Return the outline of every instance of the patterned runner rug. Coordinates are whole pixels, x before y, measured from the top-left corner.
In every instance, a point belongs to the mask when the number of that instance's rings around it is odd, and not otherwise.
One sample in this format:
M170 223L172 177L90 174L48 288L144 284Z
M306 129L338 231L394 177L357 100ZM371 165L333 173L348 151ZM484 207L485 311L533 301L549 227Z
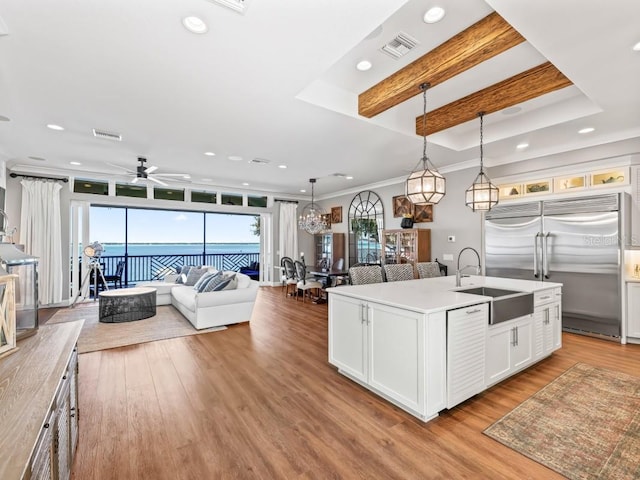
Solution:
M223 326L200 330L196 330L186 318L172 306L158 306L154 317L137 321L118 323L101 323L98 319L98 306L97 302L78 304L72 308L61 309L52 316L45 324L61 323L81 319L85 320L78 342L78 353L83 353L178 337L214 332L227 329Z
M484 431L485 434L526 456L571 479L640 479L640 378L609 370L578 363Z

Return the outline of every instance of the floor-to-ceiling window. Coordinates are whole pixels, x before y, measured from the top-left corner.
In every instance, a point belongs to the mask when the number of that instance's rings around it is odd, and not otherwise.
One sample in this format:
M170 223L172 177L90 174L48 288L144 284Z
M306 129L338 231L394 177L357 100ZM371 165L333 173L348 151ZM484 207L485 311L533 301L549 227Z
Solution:
M126 264L124 279L126 283L158 278L175 271L183 265L212 265L219 269L236 270L260 259L260 226L259 216L243 214L228 214L174 210L149 209L125 207L90 206L90 238L103 244L105 249L102 260L107 274L116 269L117 262L125 260Z

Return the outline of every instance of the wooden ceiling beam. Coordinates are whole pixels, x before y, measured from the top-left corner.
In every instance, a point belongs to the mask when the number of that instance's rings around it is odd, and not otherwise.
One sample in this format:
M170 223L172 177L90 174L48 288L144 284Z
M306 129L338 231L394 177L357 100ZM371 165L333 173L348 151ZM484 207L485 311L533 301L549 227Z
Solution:
M477 118L479 112L490 114L562 88L572 85L571 81L566 77L549 61L514 76L427 113L426 125L426 134L429 135ZM420 136L424 136L423 121L423 115L416 117L416 133Z
M360 115L370 118L421 93L420 85L427 82L433 87L525 41L525 39L502 18L494 12L471 26L359 95L358 100L358 110Z

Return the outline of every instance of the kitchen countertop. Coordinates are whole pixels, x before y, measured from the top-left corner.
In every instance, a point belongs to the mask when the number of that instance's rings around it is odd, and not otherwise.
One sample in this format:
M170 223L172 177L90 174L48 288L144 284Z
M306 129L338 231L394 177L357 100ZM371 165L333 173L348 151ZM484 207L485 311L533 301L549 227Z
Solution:
M491 301L492 297L457 292L456 290L476 286L485 286L527 292L533 292L562 286L562 283L521 280L496 277L477 276L463 277L461 287L455 287L455 275L451 276L395 282L386 282L373 284L349 286L340 286L326 289L329 293L342 295L363 300L423 313L431 313L439 311L453 309Z

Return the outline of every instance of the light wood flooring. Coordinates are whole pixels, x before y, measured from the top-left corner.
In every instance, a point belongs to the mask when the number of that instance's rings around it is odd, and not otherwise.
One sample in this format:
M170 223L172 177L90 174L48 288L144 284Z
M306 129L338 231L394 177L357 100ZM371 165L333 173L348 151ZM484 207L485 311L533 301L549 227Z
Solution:
M73 472L73 479L319 479L551 479L563 477L481 434L484 429L577 362L585 362L640 376L640 346L619 344L572 334L563 334L564 347L549 358L456 407L425 424L338 374L327 362L327 305L304 304L283 296L279 288L262 287L251 322L231 327L224 331L155 342L80 355L80 440Z

